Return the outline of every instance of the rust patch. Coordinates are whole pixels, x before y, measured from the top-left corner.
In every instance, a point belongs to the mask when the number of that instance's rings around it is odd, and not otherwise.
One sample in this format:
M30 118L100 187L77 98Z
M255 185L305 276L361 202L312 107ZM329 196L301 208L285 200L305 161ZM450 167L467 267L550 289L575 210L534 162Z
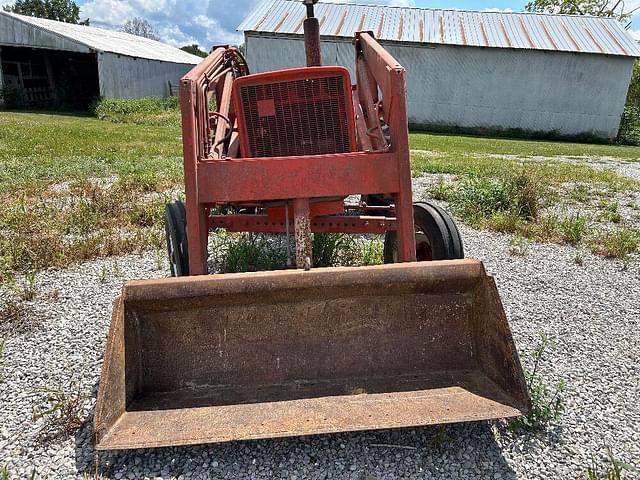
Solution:
M380 39L382 35L384 25L385 15L384 13L383 13L380 20L377 33L377 38Z
M467 45L467 39L464 24L464 20L462 16L459 17L459 22L461 37L463 45Z
M479 19L482 36L483 36L484 46L488 47L489 45L489 40L488 36L482 17L479 18Z
M531 48L535 49L536 47L528 30L525 23L521 17L520 19L520 23L524 33Z
M602 46L592 34L588 28L582 22L583 29L593 42L601 53L606 53L603 47Z
M102 373L95 419L98 450L182 445L494 419L525 414L530 408L526 385L497 289L479 261L461 260L402 264L360 268L339 268L188 277L128 282L116 304Z
M560 23L567 36L577 51L581 52L582 50L577 42L570 32L569 30L564 23L565 22L560 21Z
M289 12L286 12L275 27L274 30L276 33L279 30L285 21L289 14Z
M509 36L506 28L502 20L499 21L499 22L501 29L502 32L506 40L509 47L512 48L513 46L512 42Z
M419 41L422 43L424 40L424 19L425 18L421 17L419 23Z
M403 35L404 31L404 15L401 14L400 17L399 25L398 34L397 40L402 40Z
M540 22L544 32L547 38L553 46L555 50L559 50L559 48L549 31L545 23L541 18Z
M625 55L630 55L629 52L618 40L611 32L608 28L604 22L602 25L609 36L617 45Z
M364 14L362 14L358 27L357 31L359 32L363 31L364 24L366 15Z
M338 36L342 30L343 27L347 16L348 12L345 10L337 27L334 33L334 35Z
M265 21L267 19L269 12L267 12L262 18L259 22L254 28L255 31L258 31L259 29Z

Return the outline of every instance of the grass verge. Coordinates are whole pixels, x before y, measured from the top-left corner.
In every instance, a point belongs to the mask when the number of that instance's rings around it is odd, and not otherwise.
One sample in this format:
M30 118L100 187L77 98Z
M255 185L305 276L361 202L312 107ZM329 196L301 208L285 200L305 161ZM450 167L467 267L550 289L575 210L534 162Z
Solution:
M137 99L110 99L104 98L99 100L94 106L93 112L96 118L116 123L127 123L147 125L180 125L180 120L179 99L176 97L160 98L156 97L149 97Z

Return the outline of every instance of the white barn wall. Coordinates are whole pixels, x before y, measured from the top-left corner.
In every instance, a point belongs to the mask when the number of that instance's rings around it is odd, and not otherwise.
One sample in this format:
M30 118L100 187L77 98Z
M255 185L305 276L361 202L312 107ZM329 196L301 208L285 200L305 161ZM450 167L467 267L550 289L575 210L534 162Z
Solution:
M101 97L127 99L151 96L164 97L169 95L168 82L177 85L181 77L192 69L194 65L171 63L154 60L137 58L105 52L98 55L98 64L100 91Z
M517 128L533 131L554 131L566 135L589 133L608 138L616 138L623 110L634 61L631 57L489 48L464 47L443 45L431 46L391 43L384 45L408 71L408 104L409 121L413 124L426 125L445 125L469 128ZM252 72L258 72L305 65L303 40L292 37L262 36L246 34L247 56ZM353 75L354 55L353 45L345 39L322 39L323 63L347 66Z

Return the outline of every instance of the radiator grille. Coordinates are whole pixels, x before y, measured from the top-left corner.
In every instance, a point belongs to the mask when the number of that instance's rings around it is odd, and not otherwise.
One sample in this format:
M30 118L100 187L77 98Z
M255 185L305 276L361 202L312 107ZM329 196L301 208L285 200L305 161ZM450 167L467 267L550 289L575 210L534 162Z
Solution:
M240 96L243 112L242 112L249 151L247 155L254 157L295 156L320 154L343 153L351 151L348 119L351 114L347 108L347 96L351 92L345 92L345 79L340 76L328 76L318 78L289 80L266 84L244 85L240 86Z

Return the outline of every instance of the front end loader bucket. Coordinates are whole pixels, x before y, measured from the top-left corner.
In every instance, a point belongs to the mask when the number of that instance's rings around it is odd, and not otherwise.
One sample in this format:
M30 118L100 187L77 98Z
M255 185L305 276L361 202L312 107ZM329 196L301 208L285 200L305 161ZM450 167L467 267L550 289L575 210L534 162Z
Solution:
M98 450L182 445L402 427L503 418L527 414L530 404L519 360L495 284L479 261L463 260L350 268L341 268L164 279L128 282L115 304L96 407L95 432Z

